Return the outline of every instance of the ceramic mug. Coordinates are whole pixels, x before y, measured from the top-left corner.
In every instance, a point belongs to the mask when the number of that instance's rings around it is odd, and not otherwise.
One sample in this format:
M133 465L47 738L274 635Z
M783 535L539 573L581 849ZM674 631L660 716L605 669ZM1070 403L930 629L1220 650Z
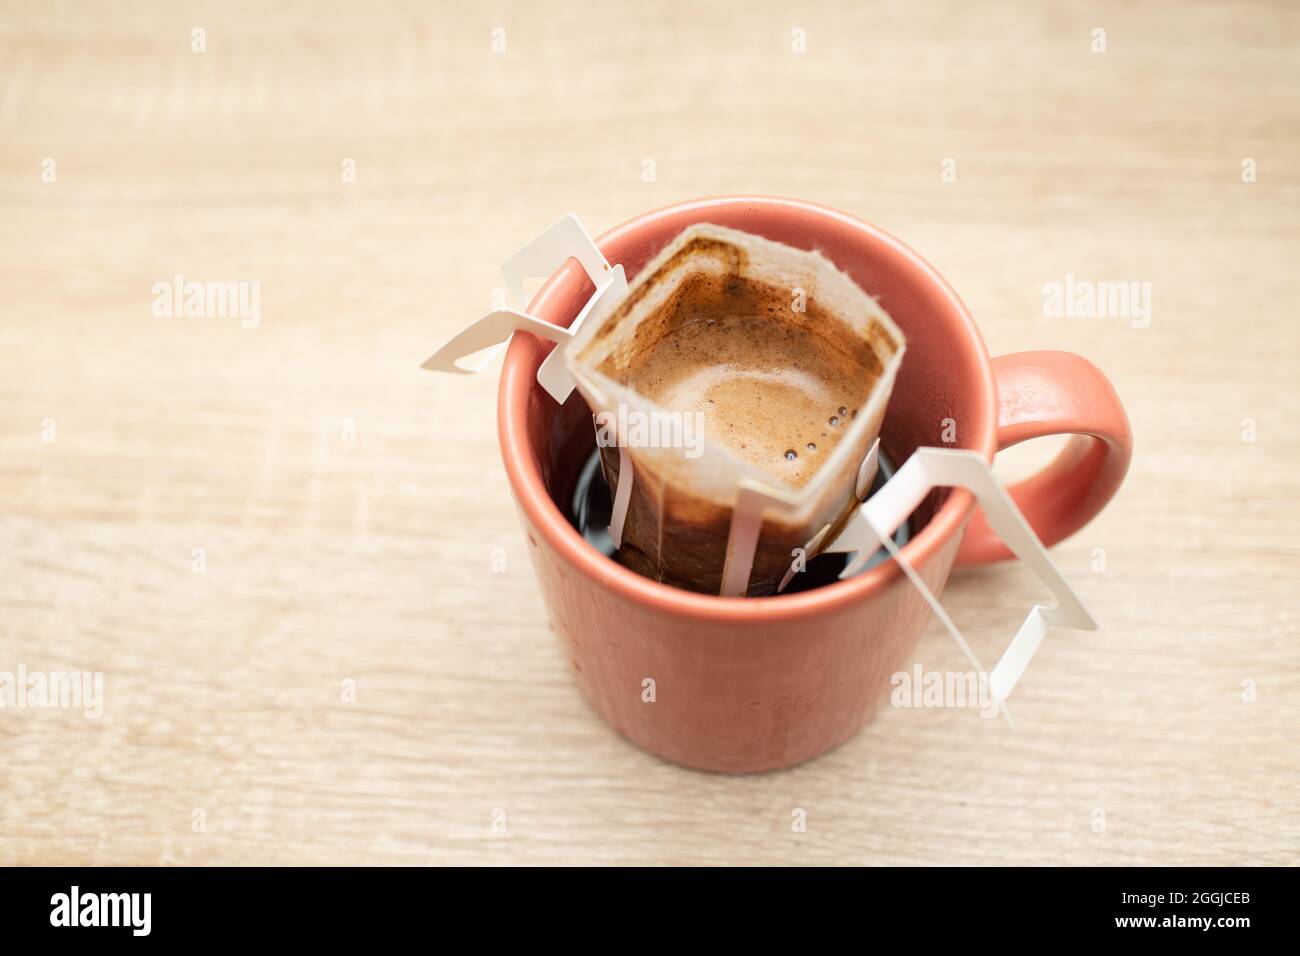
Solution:
M507 350L499 387L498 430L503 458L554 631L586 699L610 725L642 747L669 760L699 769L739 772L785 768L817 756L847 740L867 723L891 690L891 676L906 666L931 612L925 601L892 560L854 577L808 591L762 598L725 598L688 592L639 576L585 543L562 510L595 443L589 410L577 391L561 407L536 384L538 366L555 345L528 334L516 334ZM1045 545L1061 540L1086 524L1118 490L1132 454L1127 417L1111 384L1090 361L1066 352L1026 352L990 358L969 311L935 269L893 236L841 212L800 201L763 197L732 197L681 203L648 213L612 229L595 240L609 262L624 264L629 280L686 226L700 221L726 225L804 249L818 249L884 305L907 337L907 351L882 429L881 442L893 461L901 464L919 445L973 449L990 462L998 450L1038 436L1067 433L1074 436L1050 466L1011 489L1012 496ZM913 513L904 554L935 594L941 594L952 566L1009 558L965 489L939 489ZM567 328L594 290L584 271L572 260L548 279L527 310L536 317Z

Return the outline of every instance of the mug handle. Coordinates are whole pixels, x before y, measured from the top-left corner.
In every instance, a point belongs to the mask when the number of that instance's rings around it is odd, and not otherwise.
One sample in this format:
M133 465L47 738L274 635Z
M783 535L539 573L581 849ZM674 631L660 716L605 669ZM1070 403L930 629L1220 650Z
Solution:
M1044 545L1050 546L1072 535L1089 522L1116 493L1128 469L1132 453L1132 437L1128 419L1112 384L1096 366L1082 356L1060 351L1029 351L1001 356L991 360L999 400L998 451L1030 439L1057 434L1074 435L1059 455L1042 471L1008 489L1013 500ZM1013 554L991 528L981 510L975 511L956 557L957 565L976 565L1012 558Z

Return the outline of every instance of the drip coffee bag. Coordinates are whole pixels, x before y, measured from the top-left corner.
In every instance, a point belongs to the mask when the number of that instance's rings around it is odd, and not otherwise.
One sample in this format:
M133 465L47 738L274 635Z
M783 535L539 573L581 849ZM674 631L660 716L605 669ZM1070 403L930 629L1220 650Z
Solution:
M871 482L866 470L904 350L904 336L882 308L824 256L717 225L697 224L684 231L641 271L622 298L586 323L565 347L565 365L593 411L604 474L615 495L615 532L621 563L655 580L704 593L762 595L774 593L793 561L810 559L838 533Z

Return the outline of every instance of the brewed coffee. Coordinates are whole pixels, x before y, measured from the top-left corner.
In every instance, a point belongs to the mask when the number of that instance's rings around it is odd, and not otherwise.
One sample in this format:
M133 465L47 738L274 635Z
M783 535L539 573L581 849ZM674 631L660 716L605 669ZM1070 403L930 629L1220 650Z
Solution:
M607 557L618 560L618 551L607 531L612 512L612 496L603 474L599 449L594 449L577 475L571 493L557 502L570 523L592 547ZM803 572L795 575L783 593L795 593L811 590L835 583L849 561L845 553L825 553L811 559ZM880 466L869 493L874 494L893 476L895 469L886 453L880 454ZM890 559L888 551L881 547L868 560L858 573L862 573ZM900 550L910 540L912 531L907 521L895 530L894 541Z

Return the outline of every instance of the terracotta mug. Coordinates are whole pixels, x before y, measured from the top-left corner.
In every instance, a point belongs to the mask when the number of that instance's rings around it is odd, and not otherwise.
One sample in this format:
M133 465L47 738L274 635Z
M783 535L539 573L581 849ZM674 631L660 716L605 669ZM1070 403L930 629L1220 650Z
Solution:
M607 722L638 745L666 759L698 769L739 772L785 768L817 756L847 740L867 723L891 690L890 677L907 664L931 611L892 560L854 577L808 591L762 598L727 598L690 593L640 576L593 549L570 523L562 510L595 443L589 410L577 391L560 407L535 381L538 367L554 345L528 334L516 334L507 352L499 387L499 437L504 461L553 628L585 697ZM623 263L629 279L684 228L697 221L722 224L826 255L885 306L907 337L908 348L880 438L892 461L902 464L918 445L971 448L991 462L995 452L1030 438L1067 432L1075 435L1054 463L1010 491L1024 515L1048 546L1085 525L1116 492L1130 463L1131 437L1126 415L1111 384L1090 361L1066 352L1028 352L990 358L970 313L936 270L893 236L845 214L800 201L762 197L734 197L686 202L641 215L595 240L610 263ZM935 594L941 593L952 566L1009 558L965 489L935 490L913 514L904 554ZM528 310L534 316L567 328L593 291L585 272L572 260L544 284Z

